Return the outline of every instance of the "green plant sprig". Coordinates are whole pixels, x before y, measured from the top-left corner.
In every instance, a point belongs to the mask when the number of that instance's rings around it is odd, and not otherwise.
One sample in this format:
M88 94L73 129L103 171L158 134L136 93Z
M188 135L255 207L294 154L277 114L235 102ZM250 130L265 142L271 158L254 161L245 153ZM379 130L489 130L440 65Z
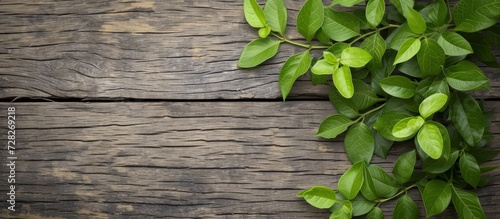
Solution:
M288 18L284 0L267 0L263 9L256 0L244 0L244 16L249 25L258 29L259 37L245 46L238 61L238 68L253 68L276 55L281 44L285 43L304 48L302 52L290 56L281 68L278 81L284 101L297 79L309 71L314 85L330 84L328 96L337 111L321 123L316 135L328 139L335 138L345 132L344 147L347 157L353 165L340 177L336 190L323 186L314 186L297 194L314 207L331 210L331 218L347 218L364 215L368 218L384 218L380 205L388 201L398 199L393 213L395 218L418 218L418 206L406 192L416 186L420 192L427 217L440 214L452 203L460 218L485 218L478 196L472 189L487 185L492 176L485 174L498 166L483 166L485 162L494 158L500 151L485 147L494 137L489 130L493 114L466 92L490 89L489 80L475 62L467 61L471 57L492 67L500 67L490 47L500 43L500 29L497 24L500 16L500 0L461 0L452 8L448 0L436 0L431 4L421 5L412 0L391 0L388 6L384 0L335 0L326 7L321 0L305 0L296 18L297 31L305 38L300 42L288 39L286 33ZM371 162L373 155L385 158L391 147L398 142L414 141L415 148L399 156L390 173ZM364 9L345 11L337 8L353 6L366 1ZM312 50L323 50L322 56L313 58L310 52Z

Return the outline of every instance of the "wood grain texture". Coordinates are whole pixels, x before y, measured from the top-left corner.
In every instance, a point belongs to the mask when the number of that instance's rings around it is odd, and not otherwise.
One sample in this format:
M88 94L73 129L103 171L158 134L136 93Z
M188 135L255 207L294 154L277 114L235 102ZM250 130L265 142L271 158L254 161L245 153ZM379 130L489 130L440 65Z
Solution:
M185 102L137 103L0 103L0 109L4 110L9 106L16 106L17 132L17 209L16 214L9 213L4 206L0 211L0 218L328 218L328 212L316 210L294 196L297 192L313 185L335 186L340 176L350 165L345 156L341 140L325 140L315 137L314 133L320 122L334 110L327 101L293 101L284 103L262 102ZM499 170L494 170L492 184L478 190L480 200L489 218L500 217ZM389 171L397 155L407 151L408 147L394 147L388 161L376 157L373 161ZM495 134L491 146L497 149L500 142L500 113L496 112L491 129ZM385 214L391 218L394 202L382 205ZM456 218L454 211L450 209L440 218ZM500 108L499 102L486 102L486 108ZM5 165L2 165L0 179L6 179ZM0 193L5 194L7 188L2 180ZM496 158L490 165L500 165L500 158ZM6 124L6 117L0 117L0 124ZM420 200L417 193L412 193L415 200ZM6 153L2 150L1 159L5 160ZM3 143L6 138L2 133L0 139Z
M2 0L0 4L0 88L0 98L27 97L78 98L99 99L108 98L167 99L275 99L280 97L277 81L279 70L287 57L302 50L283 44L278 55L257 69L243 70L236 69L236 62L243 47L257 37L257 33L244 20L241 0L143 0L139 1L111 0L75 0L63 1L47 0L30 2L15 0ZM306 76L299 80L290 94L291 98L325 97L327 92L324 86L313 87ZM286 0L289 11L288 38L301 39L294 27L296 14L303 0ZM484 68L492 83L493 91L476 94L482 97L500 97L500 80L495 75L496 69Z

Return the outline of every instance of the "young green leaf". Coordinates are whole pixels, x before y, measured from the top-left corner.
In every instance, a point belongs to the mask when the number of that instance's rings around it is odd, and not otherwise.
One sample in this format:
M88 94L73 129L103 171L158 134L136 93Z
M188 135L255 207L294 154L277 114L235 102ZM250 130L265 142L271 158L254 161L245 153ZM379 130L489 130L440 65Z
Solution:
M425 21L435 27L439 27L445 24L448 13L448 10L447 5L444 0L437 0L432 4L426 7L420 11L420 14L422 14Z
M404 23L399 27L394 30L386 39L386 43L390 46L388 47L394 50L399 50L399 49L404 42L410 38L414 38L418 36L412 32L407 23Z
M271 31L271 28L269 26L265 26L265 27L259 29L258 34L260 38L267 38Z
M406 194L401 197L398 200L395 207L394 212L394 218L403 219L418 219L419 217L418 211L418 207L411 197Z
M381 100L375 93L371 87L370 87L364 82L358 79L354 79L353 81L354 89L354 94L352 97L352 99L357 106L359 110L364 110L368 108Z
M352 119L357 117L360 115L359 112L358 108L352 99L347 99L340 95L336 88L332 87L330 87L329 92L329 97L330 101L337 111L338 112Z
M393 170L393 174L398 182L398 183L403 184L409 181L413 173L414 168L416 161L416 154L415 150L412 150L400 156L397 160L394 166Z
M479 183L481 176L481 172L478 164L475 158L475 157L470 154L466 153L463 153L460 158L459 165L461 174L467 183L476 188Z
M369 0L366 6L366 18L369 23L374 27L378 26L378 25L382 20L383 17L385 13L385 1L383 0Z
M365 1L363 0L334 0L334 4L343 5L341 6L347 7L351 7L359 3Z
M415 95L416 84L406 77L402 76L391 76L384 79L379 82L382 89L387 93L392 96L400 98L407 99L411 98Z
M488 79L477 65L469 61L464 60L455 65L449 67L445 69L446 80L450 86L457 90L464 91L468 91L477 89L488 83L489 81Z
M337 58L333 53L326 51L324 51L323 54L324 59L330 64L333 65L338 65L338 63L339 63Z
M263 10L257 2L256 0L244 0L244 12L245 18L249 25L255 28L261 28L266 26L266 17Z
M367 214L366 219L384 219L384 215L382 211L379 207L376 207L374 208Z
M448 206L452 197L451 190L451 185L443 181L439 180L432 180L426 184L423 192L422 197L426 213L427 218L442 213Z
M311 71L313 74L320 75L332 75L338 68L338 63L335 65L330 64L326 59L321 59L316 62L311 69Z
M423 100L419 106L419 112L420 114L424 119L430 116L441 109L447 103L448 97L446 94L440 93L436 93L432 95Z
M329 218L332 219L348 219L352 218L352 215L353 207L350 201L348 200L346 200L341 203L341 207L338 208L333 211Z
M346 153L348 157L352 164L364 161L366 163L370 163L373 154L374 148L374 137L372 132L365 123L357 123L349 128L346 134L344 141L344 145Z
M450 104L450 116L457 130L466 142L471 146L475 146L481 139L483 135L485 126L485 119L481 109L477 102L470 96L467 93L458 92L451 97Z
M281 42L279 41L272 40L269 38L262 38L253 41L246 45L241 54L237 64L239 68L250 68L254 67L271 58L275 56L278 51Z
M393 65L395 65L399 63L405 62L409 60L414 56L417 54L420 49L421 45L421 41L418 39L412 38L410 38L405 41L404 42L399 49L394 62Z
M476 32L487 28L492 26L496 24L500 15L500 1L496 0L462 0L453 8L453 20L456 24L455 31L472 32Z
M425 21L419 12L418 12L412 8L408 7L406 10L406 12L405 16L407 19L408 24L412 32L416 34L420 34L424 33L426 29L426 25Z
M322 26L324 18L324 8L323 4L321 0L307 0L303 5L300 10L297 16L297 28L298 32L304 36L306 40L310 42L314 36L316 32Z
M344 65L345 65L356 68L362 67L366 65L372 58L372 56L365 50L361 48L357 47L351 47L344 49L341 54L341 57L340 62Z
M441 77L426 77L426 78L419 82L419 83L416 88L415 94L415 98L414 98L416 102L421 102L426 98L433 94L438 93L442 93L448 95L450 94L450 92L448 84L446 81L441 79Z
M472 192L452 186L452 201L455 208L460 219L468 219L472 218L479 219L484 219L485 215L478 198L476 194Z
M417 135L417 140L419 145L423 151L433 159L437 159L441 157L443 150L443 138L439 129L436 125L428 123L426 123L419 131Z
M360 23L356 16L346 12L338 11L334 10L330 8L326 8L325 13L324 22L322 27L326 34L332 39L336 41L341 42L347 40L360 34Z
M441 46L447 56L457 56L466 55L474 52L473 51L472 48L468 41L460 35L456 33L452 32L443 32L439 37L437 41L437 43Z
M264 9L265 17L267 18L267 22L272 31L276 32L283 36L285 34L287 25L287 9L285 5L283 0L268 0L265 5Z
M347 130L348 127L354 123L352 120L347 117L343 115L340 115L336 114L338 115L333 115L327 118L322 122L316 135L328 139L337 137L340 134Z
M413 8L414 6L414 0L390 0L390 1L397 9L402 15L405 15L406 13L406 9L409 8Z
M384 40L381 35L377 32L378 33L374 34L367 38L361 43L360 48L364 49L365 50L373 57L372 62L374 61L379 63L382 62L382 59L386 49L386 44ZM377 1L379 0L374 0Z
M425 122L423 118L419 116L414 116L416 117L409 117L401 120L393 127L392 132L393 135L398 138L405 138L410 137L417 133L421 127L422 127Z
M348 99L353 97L354 91L354 85L353 85L351 72L349 66L345 65L336 70L333 75L333 82L335 86L339 92L342 96Z
M391 197L397 193L399 189L399 186L397 182L393 177L388 174L387 174L385 170L375 165L369 165L368 169L372 178L373 183L378 197L384 198L388 198Z
M308 203L317 208L324 209L330 208L331 207L335 204L336 200L336 196L334 191L330 188L322 186L315 186L313 187L298 194L297 193L297 197L303 197Z
M309 50L305 50L307 51L289 57L285 63L281 68L278 81L283 98L285 100L289 93L293 85L297 78L306 73L310 66L312 61Z
M406 112L396 111L389 111L379 116L373 127L376 130L385 138L392 141L403 141L408 139L406 138L398 138L393 135L393 127L400 121L411 116L410 114Z
M435 40L427 38L427 39L422 40L422 44L417 56L418 63L421 70L424 75L436 75L441 73L442 68L445 64L446 58L444 51L441 47Z
M338 182L338 191L348 199L352 199L356 197L356 196L359 192L363 183L363 162L360 162L355 164L341 176Z

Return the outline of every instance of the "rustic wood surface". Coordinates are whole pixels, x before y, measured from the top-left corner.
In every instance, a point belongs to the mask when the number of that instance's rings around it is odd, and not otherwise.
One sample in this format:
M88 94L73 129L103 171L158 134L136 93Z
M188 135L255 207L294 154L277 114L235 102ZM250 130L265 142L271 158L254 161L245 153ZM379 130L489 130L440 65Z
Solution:
M314 132L323 118L332 112L332 106L326 101L294 101L284 103L240 102L92 103L1 103L0 109L4 110L8 106L16 106L18 148L16 154L18 158L17 174L18 211L13 215L4 208L0 212L1 218L124 218L328 218L328 212L316 210L294 196L300 190L315 185L335 186L339 177L350 165L345 156L341 140L323 140L314 136ZM495 170L492 184L478 190L481 202L489 218L500 215L498 190L500 186L499 176L500 170ZM388 160L374 158L374 162L390 171L397 154L407 151L408 147L396 146ZM492 128L495 139L491 146L497 148L500 141L500 112L496 112ZM387 216L391 216L394 203L382 205ZM456 218L454 210L450 209L440 218ZM500 108L500 102L486 102L486 108ZM496 159L489 164L500 165L500 158ZM1 171L1 180L6 178L5 171ZM5 118L1 116L0 124L6 124ZM415 200L420 200L417 193L413 193ZM6 194L3 185L0 192Z
M276 81L280 66L288 56L303 49L284 45L277 56L256 70L240 70L236 68L236 62L243 47L257 36L256 30L250 27L244 19L241 0L170 0L166 1L152 0L131 1L125 0L82 0L59 1L49 0L37 1L1 0L0 5L0 84L4 89L0 90L0 98L31 97L74 98L98 99L104 98L171 99L240 99L244 98L271 99L281 98ZM326 92L323 86L313 87L305 75L295 86L290 97L324 97ZM288 38L301 39L294 27L295 17L304 0L286 0L289 11ZM477 94L482 97L500 97L500 79L494 75L495 69L485 68L486 73L492 81L492 91Z

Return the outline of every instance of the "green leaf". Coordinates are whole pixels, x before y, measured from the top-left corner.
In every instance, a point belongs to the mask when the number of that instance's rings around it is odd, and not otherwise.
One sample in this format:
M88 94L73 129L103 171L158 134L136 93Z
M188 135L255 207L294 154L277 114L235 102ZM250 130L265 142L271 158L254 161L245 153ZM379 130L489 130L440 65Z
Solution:
M452 197L451 190L451 185L443 181L439 180L433 180L427 183L422 194L422 197L426 213L427 218L442 213L448 206Z
M446 94L440 93L436 93L432 95L423 100L419 106L419 110L420 114L424 119L430 116L441 109L447 103L448 97Z
M273 57L277 54L280 45L280 41L271 40L270 38L262 38L253 41L246 45L241 54L237 64L239 68L252 68Z
M363 0L334 0L334 4L343 5L341 6L347 7L351 7L359 3L365 1Z
M378 32L374 34L367 38L361 43L360 48L361 48L365 50L373 57L372 61L378 62L382 62L382 59L386 49L386 44L384 40ZM379 0L374 0L377 1Z
M407 14L405 13L407 9L408 8L413 8L414 6L414 0L390 0L390 1L397 9L402 15L403 15Z
M365 50L361 48L357 47L350 47L343 50L341 56L340 62L344 65L345 65L356 68L362 67L366 65L372 58L372 56Z
M438 93L442 93L448 95L450 94L450 92L448 84L446 81L441 79L441 77L428 77L419 82L419 83L416 88L415 94L415 98L414 98L416 102L421 102L426 98L433 94Z
M392 132L393 135L398 138L405 138L410 137L417 133L421 127L422 127L425 122L423 118L419 116L414 116L416 117L409 117L401 120L393 127Z
M323 44L328 45L332 45L332 42L328 35L327 36L323 29L324 28L320 28L316 33L316 36L315 36L318 40L319 41Z
M339 11L334 10L330 8L326 8L325 13L324 22L322 27L325 33L333 40L340 42L347 40L360 34L360 23L358 18L350 13Z
M401 120L411 116L410 114L406 112L396 111L389 111L379 116L373 127L376 130L385 138L392 141L401 141L408 140L405 138L399 138L395 137L392 133L393 127Z
M366 6L366 18L369 23L373 26L376 27L382 20L385 13L385 1L383 0L369 0Z
M283 98L285 100L289 93L293 85L297 78L306 73L310 66L312 61L309 51L309 49L301 53L296 54L288 58L284 65L281 68L278 81Z
M417 57L414 57L409 60L398 65L397 64L397 68L400 72L413 77L418 78L424 78L428 76L429 75L425 75L422 71L417 60Z
M476 58L480 61L486 64L490 67L494 67L499 68L500 66L497 60L493 51L494 41L495 40L484 36L484 33L480 32L476 33L468 34L465 37L470 43L474 52L473 55Z
M489 80L488 79L477 65L469 61L464 60L455 65L449 67L445 69L446 80L451 87L457 90L466 91L475 90L482 87L483 85L488 84Z
M370 211L366 217L366 219L384 219L384 215L382 211L379 207L376 207L374 208Z
M355 217L367 214L369 212L374 208L377 203L372 201L369 201L366 199L360 194L359 194L352 200L349 201L352 203L352 216Z
M418 12L412 8L408 7L406 11L405 17L407 18L407 21L411 31L416 34L420 34L424 33L427 27L425 21L419 12Z
M418 207L411 197L406 194L399 198L396 204L394 211L394 218L403 219L417 219L419 218Z
M411 59L411 58L417 54L420 49L421 45L420 39L410 38L403 43L399 49L395 60L393 65L395 65L399 63L405 62Z
M419 131L417 135L417 140L419 145L423 151L433 159L437 159L441 157L443 150L443 138L439 129L436 125L428 123L426 123Z
M413 173L414 168L416 161L416 154L415 150L413 150L406 153L405 153L398 158L394 166L393 170L393 174L398 182L398 183L403 184L409 181Z
M337 137L340 134L347 130L348 127L354 123L352 120L347 117L343 115L332 115L324 120L321 124L318 131L315 135L328 139Z
M487 28L492 26L496 24L500 15L500 0L462 0L453 8L453 20L456 25L455 29L456 31L471 32L476 32Z
M469 145L473 146L480 141L483 135L485 126L485 119L481 109L476 101L472 97L465 93L458 92L451 97L450 104L450 115L451 119L455 126L457 130L463 138Z
M351 72L349 66L345 65L336 70L333 75L333 82L335 86L339 92L342 96L348 99L353 97L354 91L354 85L353 85Z
M338 112L352 119L352 118L356 118L360 115L359 112L358 108L352 99L347 99L340 95L336 89L337 88L330 87L329 92L329 97L330 101L337 111Z
M392 146L394 142L383 137L380 133L376 132L375 137L375 147L374 154L375 154L380 157L386 159L389 150Z
M353 207L350 201L349 200L345 200L344 202L343 200L341 207L338 208L333 211L329 218L332 219L350 219L352 216Z
M245 18L249 25L255 28L261 28L266 26L266 18L264 12L256 0L244 0L244 12Z
M421 10L420 12L423 16L423 17L426 22L431 24L436 27L439 27L445 24L447 20L446 19L448 14L448 10L447 5L444 1L445 0L437 0L437 1Z
M286 5L285 5L283 0L268 0L265 5L264 9L265 17L267 18L267 22L272 31L276 32L283 36L285 34L287 25L287 10Z
M350 44L342 42L337 42L329 48L328 47L327 51L332 53L333 54L337 57L340 57L344 49L349 48L350 46Z
M329 63L328 62L326 59L321 59L316 62L311 69L311 71L313 74L320 75L332 75L338 68L338 63L337 65L333 65Z
M478 164L475 158L475 157L470 154L466 153L463 153L460 158L459 165L461 174L467 183L476 188L479 183L481 175L481 172Z
M485 162L489 161L497 156L500 152L500 150L483 148L473 148L469 153L474 156L479 164L485 163Z
M302 197L311 205L317 208L323 209L327 209L333 206L336 201L336 196L334 191L330 188L322 186L315 186L298 194L297 197Z
M348 199L352 199L356 197L356 196L359 192L363 183L363 162L360 162L355 164L341 176L338 182L338 189L340 193Z
M378 197L387 198L391 197L397 193L399 189L399 186L396 180L391 176L387 174L385 170L375 165L369 165L368 169L372 178L373 183Z
M365 162L365 164L363 166L363 178L364 176L363 184L360 191L362 196L366 198L368 200L373 201L379 198L376 191L372 177L369 171L368 167Z
M421 70L424 75L436 75L440 73L445 64L446 58L444 51L441 47L435 40L427 38L427 39L422 40L422 44L417 56L418 63Z
M364 110L368 108L382 99L378 97L377 96L371 87L370 87L364 82L360 80L356 79L353 80L354 90L354 94L352 97L352 99L358 108L360 110Z
M265 27L259 29L258 34L260 38L267 38L271 31L271 28L269 26L265 26Z
M360 26L360 29L363 30L373 29L374 27L367 21L366 16L366 11L362 9L355 9L352 13L358 18Z
M331 76L329 75L319 75L312 73L314 74L310 74L311 79L311 83L315 86L321 84L327 84L329 78L330 80Z
M374 150L374 138L373 134L366 124L362 123L357 123L349 128L345 137L344 141L344 145L346 153L348 157L352 164L359 163L357 162L365 161L365 163L370 163Z
M412 32L407 23L404 23L399 27L392 32L386 39L386 41L390 48L395 50L399 50L399 49L404 42L411 38L414 38L418 36Z
M326 51L324 51L323 54L324 59L330 64L333 65L338 65L339 62L337 58L333 53Z
M405 99L408 99L414 96L415 92L416 84L406 77L402 76L391 76L384 79L379 82L382 89L387 93L392 96Z
M437 43L441 46L447 56L457 56L466 55L474 52L473 51L472 48L468 41L460 35L456 33L452 32L443 32L439 37L437 41Z
M449 156L447 160L444 156L443 156L436 160L434 159L425 159L423 164L423 168L425 172L434 174L438 174L443 173L447 171L452 167L453 167L455 163L459 156L459 151L453 151Z
M477 196L477 194L463 189L457 188L453 186L452 189L452 201L455 208L460 219L468 219L472 218L479 219L484 219L485 215L481 205Z
M324 8L323 4L321 0L307 0L301 8L297 16L297 28L298 32L304 36L309 43L314 36L316 32L322 26L324 18Z

